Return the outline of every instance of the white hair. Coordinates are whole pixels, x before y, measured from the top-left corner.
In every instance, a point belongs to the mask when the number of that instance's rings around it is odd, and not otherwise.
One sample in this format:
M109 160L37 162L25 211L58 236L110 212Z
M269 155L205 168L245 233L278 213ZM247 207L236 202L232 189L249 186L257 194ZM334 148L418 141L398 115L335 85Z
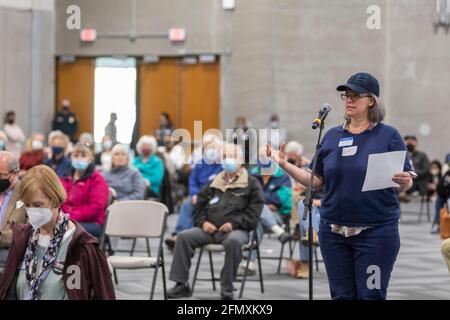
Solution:
M244 154L241 146L237 144L226 142L223 146L223 152L224 156L226 155L229 150L233 150L234 155L235 154L237 162L240 164L244 164Z
M153 153L157 151L157 141L155 137L147 135L143 135L145 136L141 136L137 143L136 148L137 151L141 156L142 152L142 145L146 144L149 145L150 145L151 151L151 153Z
M130 162L129 149L126 145L120 144L115 144L111 151L111 156L113 156L120 153L125 154L127 157L127 165L130 165ZM112 162L112 167L113 169L114 165Z
M222 142L220 139L220 138L213 134L206 134L203 136L202 145L203 149L204 149L211 146L214 147L221 147L222 143Z
M285 147L285 153L295 152L296 154L301 155L302 155L303 151L303 147L299 142L295 141L291 141L287 143Z
M127 146L122 144L117 144L112 148L111 153L113 155L120 153L123 153L127 155L128 157L129 151L129 150Z

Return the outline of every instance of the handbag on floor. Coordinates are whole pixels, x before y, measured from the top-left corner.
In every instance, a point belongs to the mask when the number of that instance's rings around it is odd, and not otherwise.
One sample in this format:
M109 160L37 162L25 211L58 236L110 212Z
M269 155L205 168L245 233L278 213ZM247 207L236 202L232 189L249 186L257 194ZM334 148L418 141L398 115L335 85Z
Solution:
M440 235L443 240L450 238L450 215L449 210L447 205L445 205L440 211Z

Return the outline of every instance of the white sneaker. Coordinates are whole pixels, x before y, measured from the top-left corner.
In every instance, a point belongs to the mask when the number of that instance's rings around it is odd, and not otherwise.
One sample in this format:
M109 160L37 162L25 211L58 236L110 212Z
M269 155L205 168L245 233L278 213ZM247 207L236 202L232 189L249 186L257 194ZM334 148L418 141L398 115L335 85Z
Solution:
M244 276L247 262L246 260L243 260L240 265L237 274L239 276ZM247 274L248 276L257 274L256 273L256 266L254 262L250 261Z

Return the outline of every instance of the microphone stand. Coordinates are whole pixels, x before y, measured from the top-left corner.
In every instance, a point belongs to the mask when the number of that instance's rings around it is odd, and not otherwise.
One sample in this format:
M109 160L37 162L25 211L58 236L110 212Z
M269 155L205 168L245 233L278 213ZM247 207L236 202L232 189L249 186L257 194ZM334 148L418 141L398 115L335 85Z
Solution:
M324 121L321 121L319 131L318 141L317 141L314 158L313 158L311 175L306 191L304 202L304 207L303 220L306 220L307 216L309 219L308 234L309 258L309 300L313 300L313 237L312 214L312 194L314 173L316 168L317 160L318 153L321 147L320 141L321 141L322 132L324 128Z

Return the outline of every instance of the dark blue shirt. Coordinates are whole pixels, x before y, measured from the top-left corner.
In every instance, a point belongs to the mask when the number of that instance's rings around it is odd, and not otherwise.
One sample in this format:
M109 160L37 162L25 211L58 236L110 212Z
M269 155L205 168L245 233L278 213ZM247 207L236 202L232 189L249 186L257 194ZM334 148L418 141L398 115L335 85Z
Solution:
M380 122L374 127L359 134L353 134L346 130L342 125L331 129L324 135L317 159L316 174L324 178L325 188L325 194L321 207L321 219L328 223L349 226L373 226L398 221L400 212L396 190L392 188L362 192L362 188L365 178L369 155L393 151L402 151L406 149L403 139L396 129ZM356 153L350 152L347 156L343 156L343 149L357 146ZM406 155L404 167L404 171L412 171L408 156Z
M63 177L70 176L72 173L72 169L71 160L68 156L64 156L61 160L61 161L57 163L51 158L45 159L44 164L50 167L55 171L58 176L59 177Z

